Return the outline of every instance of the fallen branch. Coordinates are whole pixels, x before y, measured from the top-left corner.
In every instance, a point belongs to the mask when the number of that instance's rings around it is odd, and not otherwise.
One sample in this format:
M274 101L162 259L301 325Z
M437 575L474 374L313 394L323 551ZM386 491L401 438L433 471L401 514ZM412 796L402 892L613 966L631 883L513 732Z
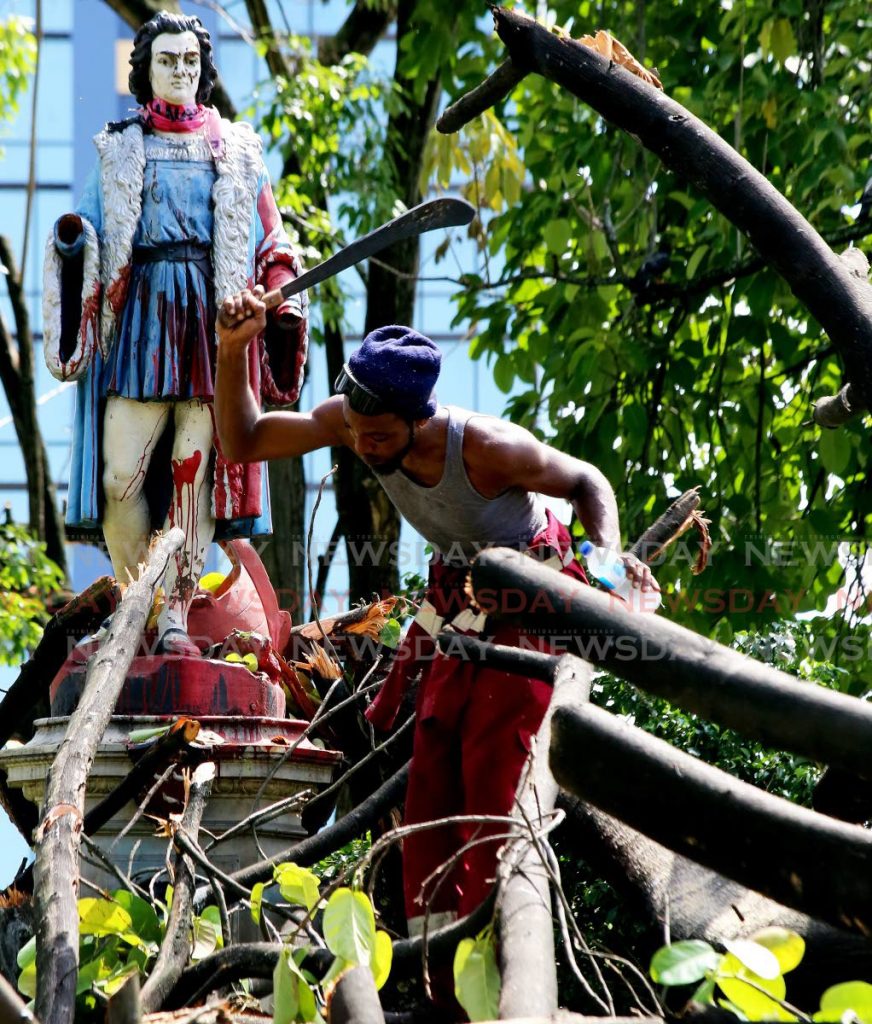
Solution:
M553 684L559 660L558 656L534 650L495 644L458 633L443 630L436 639L441 653L488 667L509 672Z
M190 956L195 874L193 864L185 854L178 852L175 858L172 901L166 930L156 962L141 992L141 1004L144 1012L149 1013L159 1010L181 976ZM197 837L204 810L210 794L215 772L215 764L207 761L195 770L191 779L187 804L179 828L187 834Z
M557 709L552 720L551 769L560 785L672 850L788 906L834 925L868 935L872 929L872 834L859 827L847 825L756 789L595 707Z
M515 797L518 808L512 814L519 819L518 836L504 847L498 867L498 919L501 978L500 1017L507 1019L519 1017L550 1016L557 1010L558 1000L552 907L549 879L539 846L534 840L535 830L543 825L543 815L553 812L559 790L548 767L547 752L550 745L552 716L560 707L582 705L589 699L592 669L589 665L571 656L563 656L555 673L552 699L538 732Z
M136 653L158 584L163 578L168 561L184 542L184 531L175 528L155 542L140 578L130 584L100 647L88 665L84 689L48 775L45 800L35 839L36 854L34 900L37 929L37 979L36 1014L43 1024L72 1024L77 983L79 922L76 897L78 888L78 855L83 823L84 800L87 777L97 748L110 719L130 665Z
M328 1024L386 1024L372 973L368 966L358 966L349 970L341 976L334 989L328 1003Z
M788 750L817 761L837 764L858 774L869 773L868 751L872 746L872 706L855 698L820 687L800 683L793 677L699 635L660 616L626 611L621 602L556 572L515 551L494 548L481 553L472 567L472 579L478 602L488 612L498 607L501 593L511 597L513 616L521 615L530 627L539 627L571 644L573 653L693 713L728 726L768 746Z

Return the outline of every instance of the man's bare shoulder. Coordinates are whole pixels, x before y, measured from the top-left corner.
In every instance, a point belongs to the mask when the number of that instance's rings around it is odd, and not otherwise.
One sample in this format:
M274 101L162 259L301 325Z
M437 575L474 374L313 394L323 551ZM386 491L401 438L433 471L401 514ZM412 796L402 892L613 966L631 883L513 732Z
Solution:
M310 416L319 429L329 436L329 444L349 444L349 435L343 413L343 398L339 395L334 395L320 403L312 409Z
M524 428L518 425L491 415L474 412L469 414L464 433L464 456L486 458L500 452L508 453L537 443L532 434Z

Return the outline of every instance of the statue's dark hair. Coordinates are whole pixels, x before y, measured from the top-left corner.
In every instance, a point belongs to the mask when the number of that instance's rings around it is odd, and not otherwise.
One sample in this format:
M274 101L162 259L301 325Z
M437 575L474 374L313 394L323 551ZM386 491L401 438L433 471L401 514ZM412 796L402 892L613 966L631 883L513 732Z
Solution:
M155 37L163 33L180 34L187 31L193 32L198 40L201 60L201 72L196 99L198 103L208 103L217 75L212 53L212 46L209 34L198 18L162 11L145 23L136 34L130 59L131 70L128 79L130 91L142 106L154 98L149 77L151 58L151 45Z

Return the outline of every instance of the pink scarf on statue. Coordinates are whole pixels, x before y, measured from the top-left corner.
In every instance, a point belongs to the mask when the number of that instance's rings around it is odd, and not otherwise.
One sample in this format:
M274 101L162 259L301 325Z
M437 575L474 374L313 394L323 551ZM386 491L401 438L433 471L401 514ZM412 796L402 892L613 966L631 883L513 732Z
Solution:
M189 133L205 129L205 135L215 157L220 157L223 153L223 145L220 115L216 109L202 104L176 105L154 98L138 111L144 123L149 127L160 131L182 133Z

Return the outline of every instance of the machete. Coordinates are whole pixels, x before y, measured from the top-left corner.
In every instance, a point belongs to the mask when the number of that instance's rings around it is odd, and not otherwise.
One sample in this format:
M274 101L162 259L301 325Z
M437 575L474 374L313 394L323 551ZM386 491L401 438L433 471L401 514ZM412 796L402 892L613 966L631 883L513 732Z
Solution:
M332 256L281 287L265 294L262 300L267 308L273 308L286 299L333 276L395 243L440 228L462 226L470 223L475 214L475 208L467 202L456 198L443 197L417 205L401 215L351 243Z

